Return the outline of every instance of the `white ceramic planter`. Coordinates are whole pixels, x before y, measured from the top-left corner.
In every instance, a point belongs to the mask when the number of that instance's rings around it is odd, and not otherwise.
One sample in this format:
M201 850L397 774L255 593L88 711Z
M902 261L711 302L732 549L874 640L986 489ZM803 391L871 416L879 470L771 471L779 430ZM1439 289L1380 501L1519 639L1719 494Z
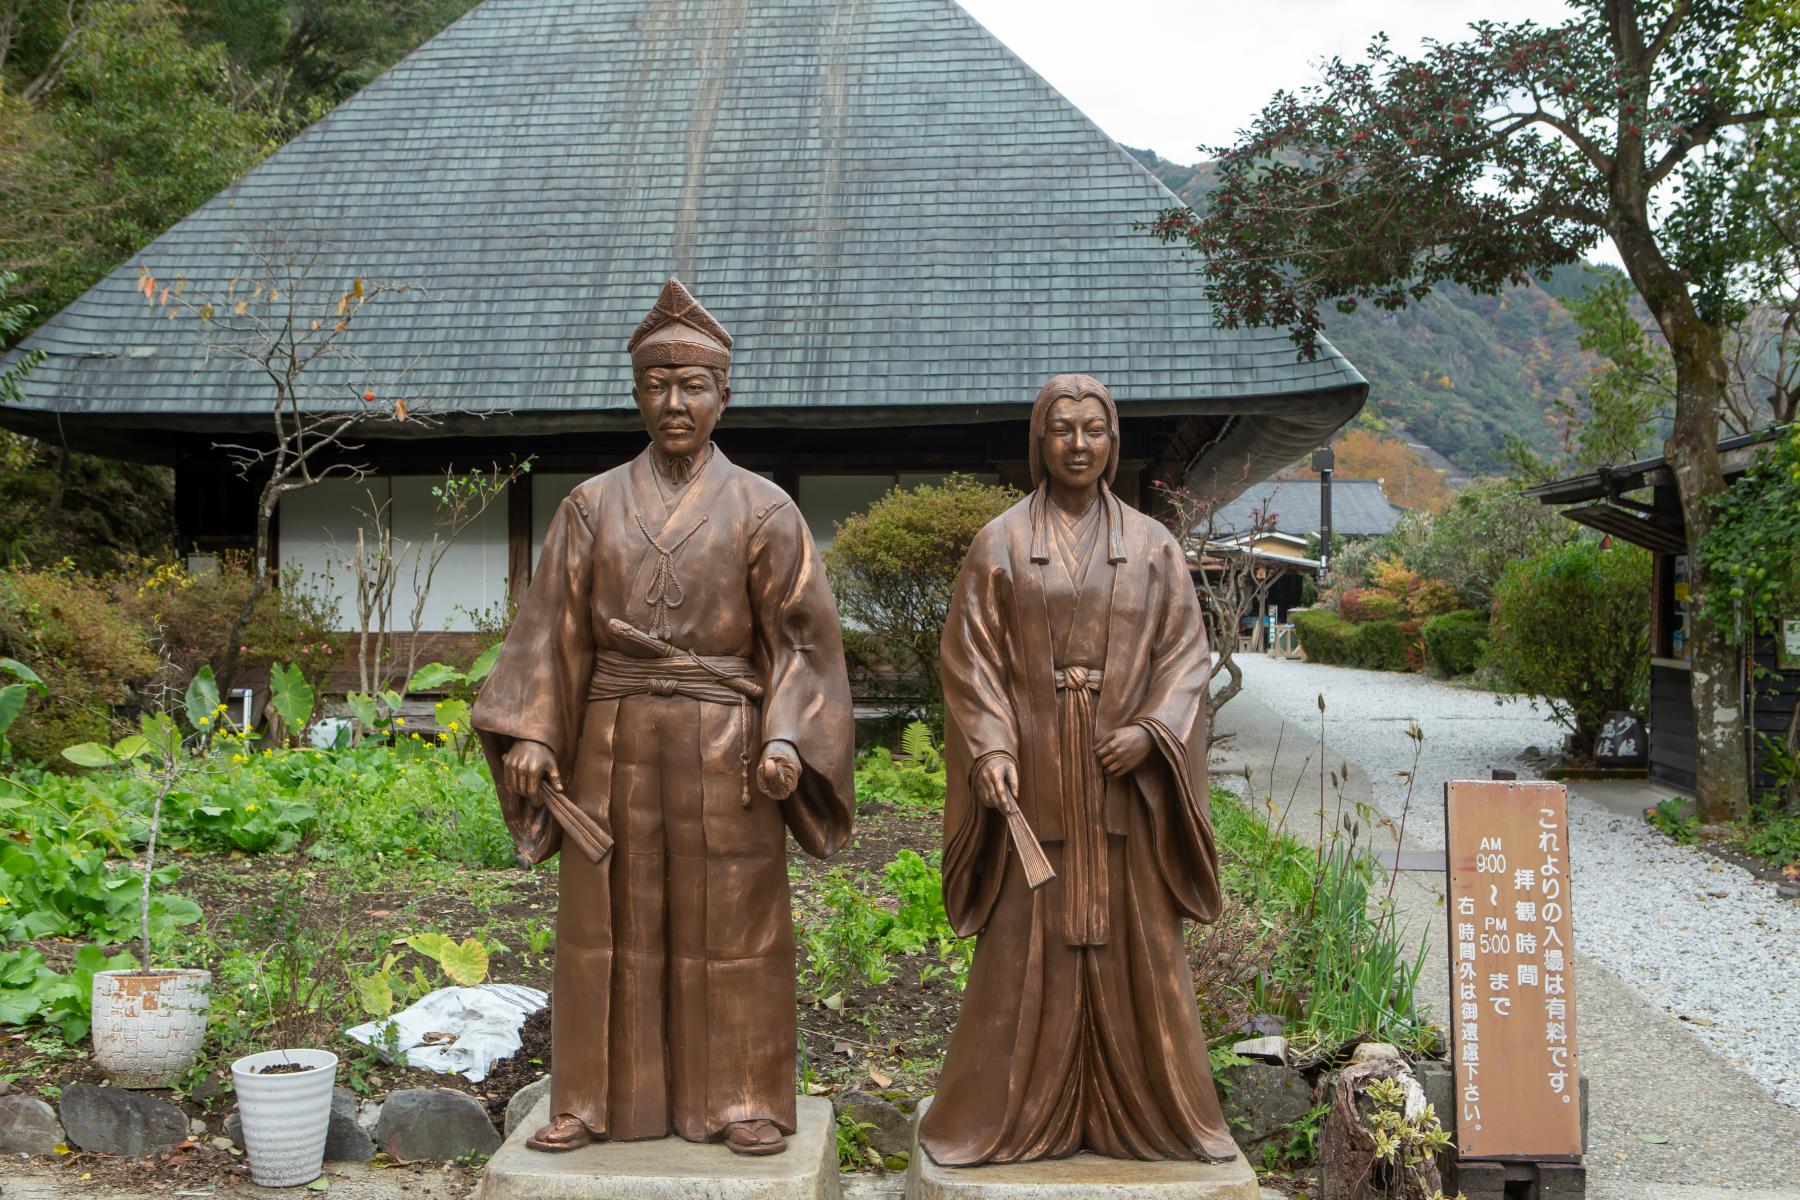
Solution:
M244 1140L254 1183L266 1187L287 1187L307 1184L320 1176L328 1131L337 1057L328 1051L308 1049L263 1051L234 1061L232 1069ZM305 1065L314 1069L278 1074L258 1074L261 1068L285 1063Z
M170 1086L195 1062L204 1040L209 1004L210 973L204 969L158 970L146 975L129 970L103 971L95 974L92 989L92 1033L94 1061L118 1087L157 1088Z

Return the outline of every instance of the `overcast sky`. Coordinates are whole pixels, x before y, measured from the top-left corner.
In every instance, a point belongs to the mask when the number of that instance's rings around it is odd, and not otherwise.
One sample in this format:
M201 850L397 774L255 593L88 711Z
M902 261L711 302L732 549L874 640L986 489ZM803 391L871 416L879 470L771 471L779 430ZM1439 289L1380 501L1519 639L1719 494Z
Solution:
M1562 21L1569 11L1562 0L1293 0L960 0L964 7L1121 144L1152 149L1166 159L1185 164L1200 159L1196 146L1229 143L1275 91L1299 86L1316 78L1315 63L1328 56L1359 57L1374 33L1386 31L1400 50L1415 51L1423 38L1457 39L1474 19Z

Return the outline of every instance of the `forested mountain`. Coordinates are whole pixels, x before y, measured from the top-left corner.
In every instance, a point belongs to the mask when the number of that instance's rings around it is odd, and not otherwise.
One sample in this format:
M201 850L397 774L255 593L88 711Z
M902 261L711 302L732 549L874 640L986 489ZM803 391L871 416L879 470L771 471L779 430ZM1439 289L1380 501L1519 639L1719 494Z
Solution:
M1506 439L1511 434L1540 450L1552 450L1558 434L1546 415L1557 399L1574 403L1599 359L1579 347L1580 330L1562 302L1611 268L1584 266L1562 270L1549 280L1492 296L1475 295L1457 285L1440 287L1422 303L1395 313L1364 304L1352 315L1327 314L1326 335L1371 381L1370 410L1393 428L1423 442L1471 474L1503 470ZM1210 164L1182 165L1169 162L1148 151L1131 151L1187 204L1200 203L1210 189Z

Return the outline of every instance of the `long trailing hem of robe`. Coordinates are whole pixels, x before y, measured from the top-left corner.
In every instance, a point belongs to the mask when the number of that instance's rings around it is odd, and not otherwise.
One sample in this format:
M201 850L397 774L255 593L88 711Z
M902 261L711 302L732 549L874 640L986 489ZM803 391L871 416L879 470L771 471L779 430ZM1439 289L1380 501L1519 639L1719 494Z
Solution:
M1039 491L995 520L977 536L958 580L942 644L948 779L943 873L946 910L959 935L980 934L969 983L933 1104L921 1124L920 1143L942 1165L960 1166L1066 1156L1086 1149L1115 1157L1228 1159L1238 1153L1219 1107L1181 931L1181 918L1212 922L1221 907L1216 857L1207 810L1204 697L1210 666L1197 600L1179 546L1161 526L1103 492L1106 543L1088 572L1105 572L1099 585L1059 588L1047 496ZM1102 933L1075 934L1070 919L1071 822L1062 784L1068 702L1059 698L1058 660L1072 617L1067 606L1098 586L1099 603L1080 603L1074 619L1104 622L1103 662L1090 716L1094 739L1134 722L1151 733L1153 752L1130 776L1103 784L1101 861L1090 865L1104 880ZM1008 754L1019 766L1020 804L1059 876L1035 894L1027 887L1001 815L982 806L971 787L973 766L990 754Z
M794 503L775 485L730 463L715 448L678 491L659 480L648 449L634 461L579 485L557 510L529 588L472 717L497 782L506 751L520 738L550 747L570 798L615 838L613 852L596 867L571 845L561 858L553 1005L552 1112L576 1114L598 1133L620 1139L681 1135L692 1140L716 1139L731 1122L763 1118L794 1132L796 1031L794 941L786 873L785 829L808 854L826 858L847 841L853 812L853 725L839 623L818 555ZM637 662L649 653L609 630L610 617L659 634L678 647L750 668L767 690L760 706L699 697L677 688L621 688L617 679L657 673ZM500 802L523 859L539 863L561 849L561 831L545 810L499 786ZM780 803L760 793L753 776L763 745L778 738L796 746L802 765L798 789Z

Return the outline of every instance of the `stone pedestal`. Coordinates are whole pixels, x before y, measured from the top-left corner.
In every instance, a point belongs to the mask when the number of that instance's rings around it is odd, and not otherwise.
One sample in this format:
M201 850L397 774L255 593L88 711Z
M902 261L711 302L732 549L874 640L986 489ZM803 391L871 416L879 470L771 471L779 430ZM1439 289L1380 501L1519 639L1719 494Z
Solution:
M905 1200L1259 1200L1257 1177L1241 1154L1227 1164L1186 1161L1145 1162L1107 1158L1085 1153L1065 1159L965 1168L946 1168L934 1162L918 1144L915 1136L906 1182ZM918 1107L921 1118L929 1104L928 1100Z
M765 1157L736 1156L722 1144L698 1144L678 1138L625 1142L598 1142L573 1152L547 1153L526 1149L524 1141L549 1119L547 1095L520 1123L487 1165L477 1195L480 1200L840 1200L832 1106L827 1099L802 1096L798 1102L798 1128L784 1153Z

